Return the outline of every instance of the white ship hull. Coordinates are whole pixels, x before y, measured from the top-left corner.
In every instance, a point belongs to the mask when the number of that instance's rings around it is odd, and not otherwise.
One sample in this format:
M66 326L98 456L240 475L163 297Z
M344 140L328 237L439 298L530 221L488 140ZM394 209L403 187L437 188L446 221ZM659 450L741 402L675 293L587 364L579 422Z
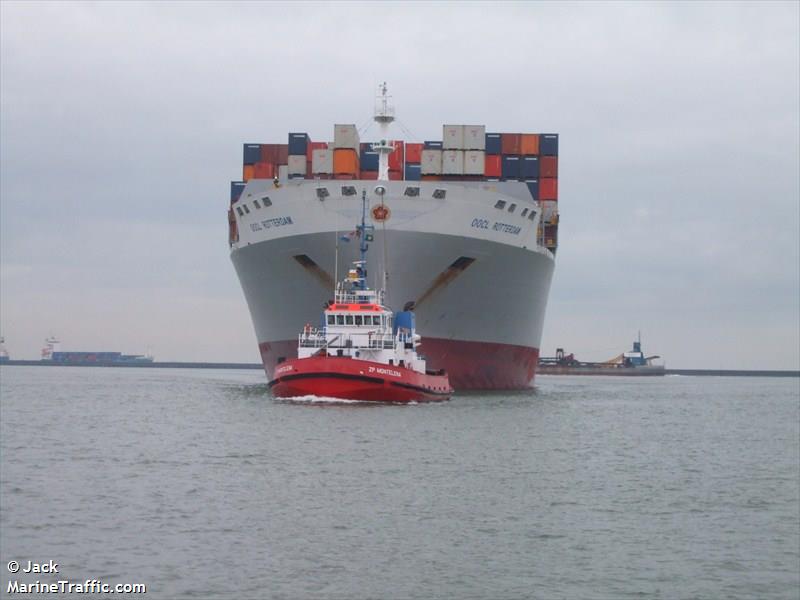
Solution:
M236 215L239 240L233 244L231 256L249 307L267 377L272 379L275 366L281 359L296 357L297 334L309 321L315 326L325 302L333 297L333 283L358 255L358 240L338 243L338 270L336 239L354 229L360 217L362 189L366 189L370 207L382 203L373 190L379 184L387 190L381 201L390 211L389 219L376 223L368 257L369 283L381 288L384 264L387 272L387 305L399 311L408 301L416 302L417 327L422 337L421 351L431 368L445 368L455 389L516 389L530 386L534 378L548 294L554 267L553 253L536 243L540 211L523 183L293 180L276 189L271 181L251 179L236 206L248 205L249 214ZM342 186L354 186L356 195L342 196ZM419 187L419 196L404 196L407 187ZM445 198L433 198L434 190L445 190ZM317 188L325 188L329 193L320 200ZM507 203L502 209L494 207L499 199Z

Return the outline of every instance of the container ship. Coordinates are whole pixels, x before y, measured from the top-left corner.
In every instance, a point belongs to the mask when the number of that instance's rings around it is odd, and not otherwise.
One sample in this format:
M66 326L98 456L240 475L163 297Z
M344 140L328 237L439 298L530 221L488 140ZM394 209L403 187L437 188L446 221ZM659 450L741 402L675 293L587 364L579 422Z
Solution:
M357 227L363 191L369 200L371 273L375 275L374 288L384 288L386 305L398 310L413 310L423 340L419 351L432 366L448 371L454 389L520 389L532 386L539 359L539 347L558 243L558 133L493 133L484 125L444 124L441 140L410 142L390 138L390 128L396 117L384 84L379 89L374 117L379 130L374 142L362 142L359 130L352 124L335 124L331 142L312 141L307 133L289 132L287 143L248 143L243 145L243 177L231 183L228 225L231 257L247 302L267 378L272 381L277 364L297 356L296 332L331 299L340 270L358 258Z
M108 351L61 351L60 346L60 341L52 336L46 339L44 347L41 352L41 361L45 361L53 364L111 366L122 364L141 363L153 363L154 357L147 355L127 355L120 352Z

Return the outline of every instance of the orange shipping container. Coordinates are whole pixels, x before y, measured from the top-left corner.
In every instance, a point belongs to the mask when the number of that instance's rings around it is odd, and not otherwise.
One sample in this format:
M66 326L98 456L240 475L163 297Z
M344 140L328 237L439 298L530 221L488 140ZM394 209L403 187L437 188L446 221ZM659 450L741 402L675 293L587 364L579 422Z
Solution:
M338 148L334 150L333 165L334 174L350 174L354 176L359 173L359 156L356 150L348 148Z
M242 180L246 182L254 178L254 165L243 165L243 171Z
M539 200L558 200L558 180L554 178L539 178Z
M360 179L365 180L377 180L378 176L378 171L361 171L360 175Z
M543 156L539 158L540 170L540 177L555 178L558 176L558 156Z
M485 155L484 175L488 177L501 177L502 173L502 156L498 155Z
M406 162L409 163L417 164L421 163L421 154L425 144L419 143L407 143L405 147L406 157Z
M390 170L389 173L389 180L393 181L398 180L403 180L403 173L400 171L394 170Z
M254 165L254 179L270 179L274 178L275 174L274 164L266 162L259 162Z
M502 154L507 155L517 155L521 154L521 134L515 133L503 133L501 136L501 144Z
M422 175L421 178L422 181L439 181L443 178L439 175Z
M521 150L520 154L525 155L539 155L539 134L521 134Z

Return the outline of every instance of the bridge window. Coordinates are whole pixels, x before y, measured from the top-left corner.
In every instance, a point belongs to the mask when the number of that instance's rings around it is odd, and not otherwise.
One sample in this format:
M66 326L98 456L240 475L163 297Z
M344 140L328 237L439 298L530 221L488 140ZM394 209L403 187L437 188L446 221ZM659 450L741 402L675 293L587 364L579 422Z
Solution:
M355 325L359 326L363 324L362 319L362 315L355 315Z
M497 201L494 206L495 208L499 209L503 209L506 205L506 201L504 200L497 200Z
M517 206L516 203L513 203L509 206L508 211L509 213L513 213L515 210Z
M246 214L250 214L250 212L246 204L245 203L242 207Z
M243 217L243 213L241 207L241 206L237 206L236 208L237 212L241 218L242 215Z
M347 315L345 316L346 320L346 325L353 325L353 315Z
M261 207L258 200L254 200L253 202L254 206L256 209L260 209Z
M264 207L268 207L272 205L272 202L268 196L264 196L261 200L263 204Z
M521 217L525 217L528 212L529 209L527 207L525 208L524 208L520 215Z
M533 210L531 210L528 216L528 219L532 221L533 221L536 215L536 212Z
M335 325L335 321L336 321L335 315L327 315L327 324L330 325Z
M336 324L339 325L344 325L344 316L342 315L336 315Z

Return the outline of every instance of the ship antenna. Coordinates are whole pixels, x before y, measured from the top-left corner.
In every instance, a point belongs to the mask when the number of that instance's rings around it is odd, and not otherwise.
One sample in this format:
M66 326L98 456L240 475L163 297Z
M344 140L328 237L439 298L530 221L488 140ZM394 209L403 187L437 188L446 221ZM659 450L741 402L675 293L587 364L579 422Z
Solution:
M361 222L357 227L359 232L360 244L361 275L359 283L360 287L362 290L366 289L367 274L366 263L366 256L368 248L368 237L366 231L369 230L374 230L374 226L370 225L366 225L366 213L367 201L366 192L365 188L362 192L362 209Z
M374 121L379 124L380 130L380 140L377 144L373 144L372 148L379 153L379 167L378 180L389 181L389 172L388 157L395 149L388 139L388 132L389 126L395 119L393 106L389 105L389 100L387 84L384 81L379 87L379 93L377 97L375 110Z

